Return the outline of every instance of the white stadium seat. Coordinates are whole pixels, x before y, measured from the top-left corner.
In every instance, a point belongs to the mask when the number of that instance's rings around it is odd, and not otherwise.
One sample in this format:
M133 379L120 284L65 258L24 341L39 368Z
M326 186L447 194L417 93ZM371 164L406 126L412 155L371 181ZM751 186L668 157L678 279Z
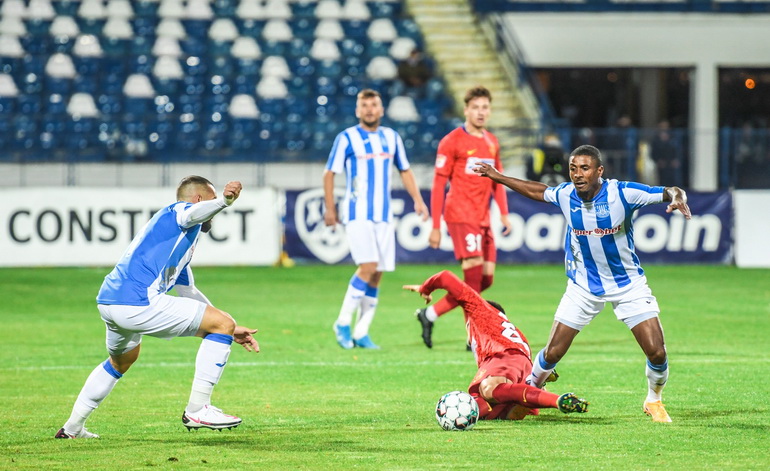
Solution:
M184 72L178 59L173 56L159 56L153 67L153 75L160 79L180 79L184 78Z
M158 36L152 48L152 54L159 57L162 56L181 57L183 54L179 41L175 38L168 36Z
M259 46L255 39L250 37L242 37L237 38L234 42L231 48L231 53L235 58L242 59L255 60L261 58L261 51Z
M45 67L45 71L48 76L55 78L61 78L65 79L74 78L76 75L76 71L71 57L63 53L57 53L52 55L47 62Z
M246 94L236 94L232 99L230 103L229 110L230 115L234 118L238 118L255 119L259 117L259 111L253 96Z
M391 20L387 18L378 18L380 19L373 20L367 30L367 35L371 41L391 42L395 40L397 36L397 32Z
M413 99L407 96L398 96L391 99L386 111L386 114L389 119L399 122L409 122L420 121L420 117Z
M87 93L80 92L72 95L66 109L67 113L75 119L97 117L99 113L96 107L93 97Z
M256 86L256 91L259 96L266 99L280 99L288 97L288 90L282 79L276 76L264 76Z
M89 34L79 35L73 47L73 55L84 57L102 57L103 52L97 36Z
M391 80L396 78L398 74L397 66L391 58L386 56L379 56L373 58L366 67L366 73L368 77L377 80Z
M335 19L326 19L319 21L313 33L316 38L327 39L338 41L342 40L346 37L344 31L339 21Z
M155 91L148 77L143 74L132 74L127 79L123 88L123 92L127 97L138 98L154 98L155 94Z

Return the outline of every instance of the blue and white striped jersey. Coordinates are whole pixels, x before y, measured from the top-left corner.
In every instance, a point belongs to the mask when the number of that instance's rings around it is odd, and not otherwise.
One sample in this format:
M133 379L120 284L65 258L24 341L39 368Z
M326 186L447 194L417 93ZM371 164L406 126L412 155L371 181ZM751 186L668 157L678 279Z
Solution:
M343 131L337 136L329 156L326 169L336 174L346 170L346 194L340 209L340 218L343 223L353 220L371 220L377 222L388 222L392 219L391 198L391 184L392 164L400 171L410 169L402 139L394 129L382 126L374 132L369 132L357 125Z
M192 286L194 282L189 264L201 230L201 222L208 220L226 206L222 198L197 203L177 202L158 211L136 235L113 270L106 276L97 296L97 303L142 306L148 305L150 296L167 293L176 284Z
M560 208L567 221L567 229L565 243L565 263L567 276L578 285L597 296L610 294L642 277L644 273L634 249L632 218L635 210L650 204L663 202L664 186L651 187L640 183L611 180L603 180L600 192L588 203L579 198L573 184L569 181L545 190L544 199Z

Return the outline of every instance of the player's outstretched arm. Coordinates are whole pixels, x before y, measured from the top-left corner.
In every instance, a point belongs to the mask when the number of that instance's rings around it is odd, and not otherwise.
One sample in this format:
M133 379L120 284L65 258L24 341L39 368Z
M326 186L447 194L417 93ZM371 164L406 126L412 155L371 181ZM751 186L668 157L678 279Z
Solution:
M500 173L491 165L484 163L480 163L473 168L474 172L482 176L487 177L496 182L501 184L522 195L536 201L544 202L544 192L548 187L543 183L519 179L514 177L505 176Z
M259 353L259 346L257 341L252 335L259 331L256 329L250 329L246 327L242 326L236 326L233 336L235 342L243 346L247 351L252 352Z
M671 213L675 210L679 210L683 214L686 219L691 219L691 212L687 202L687 196L685 191L678 187L665 187L663 200L670 202L666 210L667 213Z

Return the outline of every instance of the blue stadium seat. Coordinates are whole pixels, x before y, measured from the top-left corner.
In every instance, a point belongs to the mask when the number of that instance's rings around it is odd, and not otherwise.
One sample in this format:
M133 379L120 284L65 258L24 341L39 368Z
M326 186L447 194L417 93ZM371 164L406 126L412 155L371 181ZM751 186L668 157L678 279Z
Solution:
M176 142L176 146L182 154L179 155L187 160L195 156L195 152L199 147L201 139L201 127L200 116L190 113L184 113L180 115L180 119L175 131L174 136Z
M235 17L238 1L236 0L215 0L213 3L213 11L216 17L221 18L230 18Z
M13 142L12 140L13 149L17 151L25 151L30 150L36 147L38 136L38 130L39 128L36 116L25 114L17 114L13 119L12 123L13 129Z
M151 40L154 39L159 20L157 16L138 16L131 20L132 27L136 36Z
M80 5L80 0L60 0L52 2L52 5L58 16L68 16L72 17L77 16L78 9Z
M289 22L290 27L291 27L295 37L300 39L306 42L310 42L314 39L315 31L318 22L313 18L301 17Z
M67 120L66 130L66 134L63 139L70 159L83 161L84 160L94 161L99 160L103 160L105 156L104 149L99 145L98 132L98 120L94 118L81 118Z
M137 0L132 2L132 4L135 16L139 18L157 18L157 11L159 6L159 2L152 0Z
M342 63L338 61L327 60L323 60L318 62L316 70L316 75L334 79L338 79L342 73L343 70Z
M21 45L28 54L39 55L47 55L52 53L54 49L53 44L53 40L47 33L40 35L29 35L19 38Z
M282 56L286 55L287 43L283 41L269 40L264 40L260 43L260 47L264 56Z
M123 93L115 93L109 94L107 93L97 94L95 100L97 108L101 114L109 116L118 115L122 112L122 101Z
M369 26L369 22L360 20L344 20L340 22L342 26L345 33L346 38L350 38L354 39L358 41L367 41L367 29Z
M295 76L286 82L288 91L291 96L296 97L303 99L310 96L311 92L308 83L307 79L304 77Z
M316 71L315 67L315 63L307 56L302 56L288 61L291 71L293 76L298 77L305 79L314 75Z
M179 119L178 114L172 113L168 114L157 114L151 115L147 125L147 135L148 147L151 154L161 161L169 159L174 149L174 142L175 126Z
M192 94L184 93L178 96L179 111L182 113L197 115L203 111L203 101L202 97L200 93L194 93Z
M17 108L22 115L31 115L33 116L41 112L42 108L41 103L41 89L33 93L27 93L21 92L17 97Z
M315 15L316 2L295 2L291 4L293 16L296 18L308 18L312 19L316 18Z
M232 118L231 123L230 130L228 139L230 143L231 149L235 152L247 152L251 150L255 147L256 142L260 128L258 120L249 118Z
M250 19L244 20L239 19L235 19L234 21L241 35L249 37L256 39L260 39L262 36L262 31L266 23L266 21Z

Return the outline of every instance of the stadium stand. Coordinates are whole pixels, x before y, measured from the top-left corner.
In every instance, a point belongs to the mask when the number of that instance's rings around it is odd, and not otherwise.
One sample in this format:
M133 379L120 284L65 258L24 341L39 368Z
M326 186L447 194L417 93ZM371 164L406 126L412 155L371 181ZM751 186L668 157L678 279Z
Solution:
M398 0L326 0L314 1L266 0L4 0L0 11L0 111L4 120L0 130L2 160L124 161L225 159L240 160L324 159L335 133L354 122L355 94L366 86L380 90L387 106L391 99L398 103L404 90L395 77L395 63L423 40ZM429 110L436 136L453 127L451 101L438 78L439 105ZM437 142L417 140L412 149L414 159L432 160ZM388 117L385 124L402 125Z

